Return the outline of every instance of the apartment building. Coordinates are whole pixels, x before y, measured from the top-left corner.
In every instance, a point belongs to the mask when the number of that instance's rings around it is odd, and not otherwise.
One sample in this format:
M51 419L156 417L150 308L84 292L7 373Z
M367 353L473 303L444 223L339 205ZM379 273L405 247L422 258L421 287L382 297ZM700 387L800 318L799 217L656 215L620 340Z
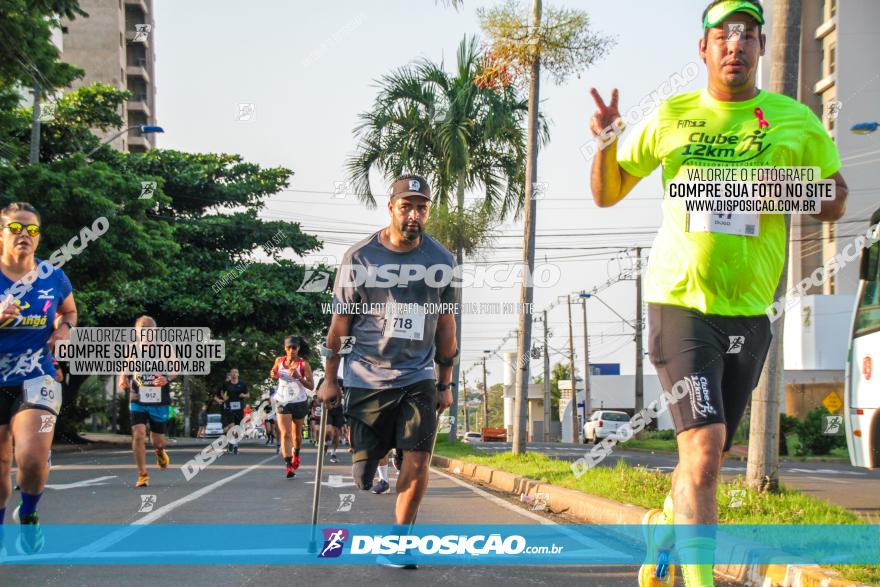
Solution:
M62 59L85 70L85 77L75 83L74 87L100 82L131 91L132 96L120 111L126 127L156 124L155 101L156 90L155 77L155 52L153 36L154 25L152 0L80 0L80 6L90 17L64 22L62 27L63 45ZM112 141L114 148L131 152L142 152L155 146L155 134L142 135L136 128ZM107 139L118 131L112 131L101 137Z

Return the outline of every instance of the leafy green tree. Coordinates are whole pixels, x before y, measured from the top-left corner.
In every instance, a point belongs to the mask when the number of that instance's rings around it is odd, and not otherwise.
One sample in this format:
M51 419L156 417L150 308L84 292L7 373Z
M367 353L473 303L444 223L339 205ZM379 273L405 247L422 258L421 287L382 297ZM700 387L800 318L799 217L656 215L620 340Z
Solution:
M27 156L28 144L9 139L15 128L16 113L23 97L39 83L41 96L45 97L55 90L66 87L75 79L82 76L83 71L60 60L59 49L50 41L52 28L60 28L60 18L71 20L86 15L79 7L77 0L0 0L0 165L4 161L14 161Z
M297 292L297 286L303 281L304 268L288 259L320 249L320 240L302 232L297 222L264 221L258 216L268 197L286 187L293 171L283 168L262 168L231 154L196 154L154 149L144 154L125 154L103 146L90 160L81 152L80 143L95 144L83 132L115 123L112 112L125 94L107 87L92 86L76 90L59 99L59 116L42 127L46 156L39 165L25 165L20 161L0 167L0 205L17 200L31 201L43 214L43 237L38 255L42 258L65 244L98 217L107 217L110 229L63 266L73 284L82 326L128 326L141 314L153 315L160 326L198 326L211 328L213 338L226 340L226 361L214 364L205 381L205 395L220 389L227 369L236 366L247 383L263 386L274 357L282 353L284 336L296 333L314 342L330 322L318 303L329 300L329 294ZM64 389L64 411L57 432L71 438L84 413L75 410L77 393L86 376L70 376ZM30 115L26 108L15 113L15 127L27 126ZM153 197L141 198L143 181L156 182Z

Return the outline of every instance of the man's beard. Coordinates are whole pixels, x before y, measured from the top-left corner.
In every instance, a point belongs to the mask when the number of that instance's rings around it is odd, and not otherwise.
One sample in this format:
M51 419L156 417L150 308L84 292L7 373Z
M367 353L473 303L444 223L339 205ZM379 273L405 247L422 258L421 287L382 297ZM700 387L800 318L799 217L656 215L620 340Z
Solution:
M419 240L422 234L422 227L417 225L403 224L400 228L401 232L406 239L411 242Z

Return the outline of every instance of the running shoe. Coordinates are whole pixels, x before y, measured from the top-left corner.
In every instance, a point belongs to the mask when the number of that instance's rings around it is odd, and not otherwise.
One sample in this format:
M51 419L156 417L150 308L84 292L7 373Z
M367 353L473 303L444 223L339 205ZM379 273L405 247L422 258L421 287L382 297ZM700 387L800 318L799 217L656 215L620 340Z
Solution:
M640 568L638 578L639 587L675 587L676 566L670 563L670 555L674 540L671 528L657 528L665 523L662 509L651 509L644 516L642 522L646 545L646 557L645 562Z
M286 465L286 478L291 479L289 478L294 478L296 475L295 468L292 463L290 463Z
M160 470L165 471L170 463L170 458L167 453L164 449L156 452L156 462L160 469Z
M149 474L139 474L135 486L136 488L149 486Z
M300 459L299 455L295 455L293 456L292 465L294 470L298 469L300 466Z
M20 552L24 554L35 554L41 552L44 547L44 538L43 533L40 527L38 514L35 512L26 516L19 516L19 510L21 506L19 505L13 513L13 518L20 523L20 531L17 542L17 547Z
M236 454L236 456L239 452L239 448L237 444L235 445L233 445L233 454Z
M388 568L415 570L419 568L412 556L407 554L399 555L398 553L393 555L381 555L377 556L377 563Z
M338 463L338 458L336 454L334 453L330 453L329 458L330 463Z
M380 479L378 483L374 484L373 488L371 489L372 493L377 494L384 494L390 492L390 486L388 482L382 479Z
M392 458L391 456L392 463L396 471L400 471L402 467L403 456L403 452L395 448L396 449L392 449Z

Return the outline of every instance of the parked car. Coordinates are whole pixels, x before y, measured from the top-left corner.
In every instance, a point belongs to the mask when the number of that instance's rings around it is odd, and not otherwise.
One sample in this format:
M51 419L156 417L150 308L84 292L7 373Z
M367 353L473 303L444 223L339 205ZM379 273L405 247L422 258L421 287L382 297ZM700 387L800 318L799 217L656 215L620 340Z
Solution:
M223 433L221 414L207 414L207 422L205 430L205 437L220 437Z
M592 442L596 443L614 433L622 425L630 421L630 417L626 412L607 410L598 410L592 413L590 418L583 427L584 437L584 443Z
M481 432L482 440L485 442L493 442L491 441L503 442L507 441L507 429L502 427L498 428L484 427Z
M473 443L479 443L483 442L481 432L466 432L462 438L462 442L470 444Z

